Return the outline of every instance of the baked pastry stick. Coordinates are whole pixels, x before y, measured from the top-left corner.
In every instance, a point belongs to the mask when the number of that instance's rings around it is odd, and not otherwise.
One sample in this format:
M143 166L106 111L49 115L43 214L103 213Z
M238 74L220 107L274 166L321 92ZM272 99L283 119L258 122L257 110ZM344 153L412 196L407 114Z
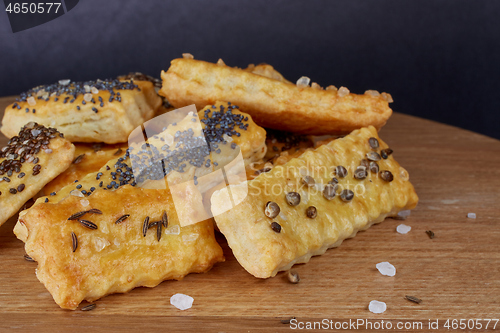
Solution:
M25 125L18 134L10 139L7 146L0 149L0 226L12 216L30 199L55 177L65 170L71 163L74 153L74 147L68 140L64 139L62 134L52 128L47 128L32 122Z
M173 172L180 182L210 173L222 166L226 156L218 151L225 146L228 150L239 149L245 163L248 164L261 159L266 154L265 135L265 130L254 123L249 115L241 111L236 106L221 102L206 107L197 113L202 126L195 126L193 120L195 116L189 116L176 123L169 126L157 135L150 136L147 141L147 147L140 143L127 149L123 156L110 160L96 172L90 173L76 182L70 184L57 191L54 195L38 198L36 203L45 202L58 202L70 194L82 196L88 196L98 189L114 190L127 184L149 188L157 188L158 181L165 185L164 177ZM202 149L198 154L191 154L190 150L183 147L174 148L179 142L189 146L193 143L198 142L201 137L201 129L207 144L211 146L211 151ZM148 172L136 179L135 177L143 164ZM150 157L148 151L162 152L157 156ZM190 137L185 136L194 125L195 129ZM159 168L149 168L150 162ZM192 167L192 163L202 167L196 168ZM219 165L214 165L214 161L220 161ZM162 170L162 163L167 168ZM185 157L181 162L179 156Z
M356 129L371 125L379 129L384 125L392 113L387 103L392 100L389 94L368 91L362 95L351 94L345 87L338 90L332 86L325 91L316 84L312 87L308 86L308 79L305 79L305 84L293 85L286 82L250 72L246 70L229 67L220 62L216 64L190 59L174 59L167 72L162 72L163 85L160 94L166 97L173 106L178 107L194 104L199 108L219 100L230 101L248 112L260 126L303 134L321 135L326 134L347 134Z
M94 145L77 143L75 146L75 157L70 165L67 169L46 185L43 189L43 195L47 195L58 191L62 188L86 176L87 174L99 171L109 160L118 158L124 155L127 148L127 144L103 145Z
M260 278L271 277L297 263L305 263L314 255L321 255L329 248L339 246L345 238L354 237L358 231L365 230L375 223L382 222L386 217L395 216L399 211L414 208L418 200L407 171L396 162L386 144L380 140L374 126L357 130L345 137L321 146L313 151L309 151L281 166L277 166L245 184L229 187L233 198L242 196L248 186L248 194L238 206L219 215L213 212L218 227L224 235L238 262L251 274ZM224 207L228 191L224 189L214 193L211 199L213 208Z
M6 107L1 130L8 138L14 136L21 126L30 121L34 121L44 125L54 127L63 133L67 139L73 142L100 142L111 143L127 142L128 136L134 128L153 117L162 104L161 98L156 94L153 83L146 81L122 81L116 80L73 82L69 80L62 80L55 84L36 87L21 94L17 101Z
M153 287L165 280L173 279L180 280L187 274L207 272L215 263L224 261L223 253L214 236L213 223L209 220L181 228L168 190L139 189L128 185L112 192L100 190L87 198L70 196L58 203L42 203L22 212L14 231L17 237L25 243L26 254L38 262L37 277L45 286L61 308L74 309L84 300L91 302L111 293L123 293L140 286ZM75 213L82 215L76 218Z

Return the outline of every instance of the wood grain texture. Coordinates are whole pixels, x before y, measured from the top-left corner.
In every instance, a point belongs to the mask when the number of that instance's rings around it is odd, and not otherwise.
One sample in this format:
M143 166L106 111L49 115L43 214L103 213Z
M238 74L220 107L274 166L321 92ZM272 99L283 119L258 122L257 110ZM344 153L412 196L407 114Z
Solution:
M322 256L313 258L309 263L293 268L300 274L301 282L296 285L288 284L284 272L268 280L255 279L236 262L222 235L218 237L226 255L226 262L217 265L206 274L191 274L181 281L167 281L152 289L138 288L126 294L111 295L97 301L97 308L89 312L61 310L35 276L36 263L25 261L23 245L12 232L17 215L0 228L0 330L37 332L102 330L126 332L145 330L188 332L273 332L290 331L290 326L279 321L294 316L300 321L327 319L345 321L360 319L401 321L421 321L426 332L428 320L440 319L440 331L448 331L443 326L445 319L500 318L500 155L500 141L442 124L396 113L380 133L383 140L389 143L398 162L409 171L411 180L420 198L420 203L405 222L390 219L363 232ZM170 305L169 300L174 293L184 293L194 297L193 308L181 312ZM374 266L381 261L390 261L398 269L395 277L383 277ZM388 308L384 314L374 315L366 309L371 300L385 301ZM401 222L413 228L407 235L399 235L395 229ZM404 299L407 294L423 299L421 304L412 303ZM0 110L14 99L0 98ZM433 230L436 237L430 240L424 230ZM477 213L477 219L466 218L468 212ZM8 139L1 137L0 146L4 145Z

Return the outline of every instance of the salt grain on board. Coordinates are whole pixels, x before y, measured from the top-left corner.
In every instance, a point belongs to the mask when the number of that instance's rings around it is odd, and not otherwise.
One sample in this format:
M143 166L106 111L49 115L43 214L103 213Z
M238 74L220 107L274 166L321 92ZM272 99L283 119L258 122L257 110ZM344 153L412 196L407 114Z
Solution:
M381 262L377 264L376 263L376 267L382 275L389 276L394 276L396 273L396 269L393 265L388 262Z
M397 226L397 232L401 234L406 234L411 230L411 226L405 225L406 224L401 224Z
M186 310L192 307L192 306L194 299L190 296L183 294L178 293L178 294L173 295L170 299L170 304L181 310Z
M476 219L476 214L474 213L469 213L468 212L467 217L472 219Z
M397 216L403 219L405 219L410 216L411 212L410 210L405 210L398 212Z
M369 311L377 314L385 312L387 308L386 303L374 300L372 300L369 305Z

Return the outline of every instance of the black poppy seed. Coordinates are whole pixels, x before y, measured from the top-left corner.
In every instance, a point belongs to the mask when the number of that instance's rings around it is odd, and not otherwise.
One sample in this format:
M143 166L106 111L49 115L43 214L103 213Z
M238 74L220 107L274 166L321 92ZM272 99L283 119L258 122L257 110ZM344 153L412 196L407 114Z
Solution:
M95 191L96 188L95 187L91 187L90 190L91 192Z
M81 189L82 187L82 185L80 184L76 186L77 189Z
M86 105L86 101L84 99L82 102L83 105Z
M86 193L87 195L87 191L83 190L80 192L85 195Z
M7 182L8 182L12 181L7 177L3 177L3 180Z
M49 201L49 199L47 198L45 198L45 203L48 203Z
M25 188L25 184L21 184L17 187L17 191L19 192L22 192Z
M33 108L32 113L36 113L36 109L34 109Z
M52 192L51 194L50 192L50 196L55 196L56 194L56 192Z
M24 109L26 110L26 114L27 113L30 111L29 108Z
M102 187L103 186L103 182L102 180L99 184L99 187Z
M9 191L11 194L16 194L17 192L18 191L14 188L10 188Z

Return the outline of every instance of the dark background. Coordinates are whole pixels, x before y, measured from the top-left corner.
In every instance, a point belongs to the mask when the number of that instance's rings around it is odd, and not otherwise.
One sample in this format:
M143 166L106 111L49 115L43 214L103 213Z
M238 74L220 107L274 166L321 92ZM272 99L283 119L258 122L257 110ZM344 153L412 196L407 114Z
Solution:
M60 79L84 80L114 77L134 70L159 77L160 71L168 69L170 60L188 51L198 59L214 62L222 58L227 65L245 67L250 63L268 62L292 82L305 75L322 85L345 86L357 94L372 89L391 93L395 101L391 106L396 111L444 122L500 138L500 1L473 0L364 1L352 0L338 1L248 0L191 1L145 0L80 0L79 4L68 13L48 23L13 34L1 3L0 24L0 96L17 94L37 85L55 82Z

